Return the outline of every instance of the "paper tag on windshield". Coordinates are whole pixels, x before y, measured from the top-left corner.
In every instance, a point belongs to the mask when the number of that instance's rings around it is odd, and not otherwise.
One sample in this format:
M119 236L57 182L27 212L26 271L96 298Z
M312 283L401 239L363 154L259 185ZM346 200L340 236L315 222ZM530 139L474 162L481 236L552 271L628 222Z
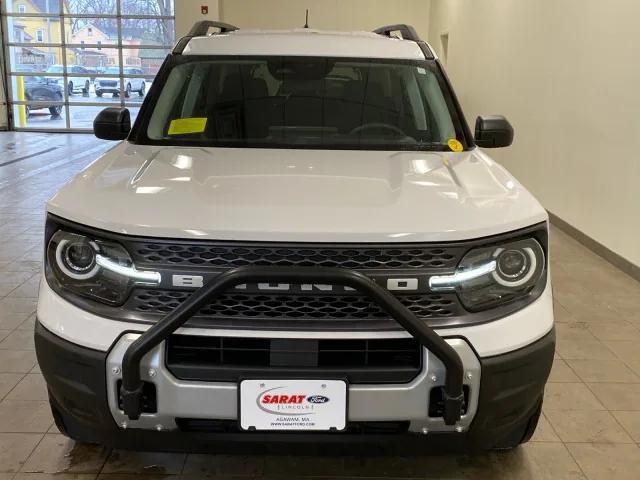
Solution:
M180 135L200 133L204 132L207 122L207 118L182 118L178 119L175 119L171 121L168 131L168 135Z

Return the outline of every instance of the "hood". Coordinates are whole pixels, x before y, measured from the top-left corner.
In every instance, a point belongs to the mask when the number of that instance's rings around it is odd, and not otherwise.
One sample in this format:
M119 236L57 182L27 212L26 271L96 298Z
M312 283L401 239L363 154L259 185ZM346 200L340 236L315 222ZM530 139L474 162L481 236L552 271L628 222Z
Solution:
M481 237L518 229L548 219L545 210L507 171L478 149L460 153L264 149L196 148L140 146L125 142L110 150L60 190L49 202L48 209L51 213L82 224L125 234L162 237L260 241L360 242L417 242L458 240Z

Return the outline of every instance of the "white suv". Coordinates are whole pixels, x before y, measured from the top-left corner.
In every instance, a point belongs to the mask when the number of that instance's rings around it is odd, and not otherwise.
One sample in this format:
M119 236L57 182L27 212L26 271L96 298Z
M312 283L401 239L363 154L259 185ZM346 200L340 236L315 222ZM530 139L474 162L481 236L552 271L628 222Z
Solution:
M107 108L94 120L97 137L122 141L68 184L48 202L45 272L37 309L36 348L58 428L74 439L122 448L202 451L224 447L229 442L347 442L412 440L414 445L463 444L471 448L512 448L530 438L538 421L555 343L548 255L548 217L541 205L503 168L480 149L511 145L514 130L502 116L479 117L472 135L442 67L431 49L406 25L387 26L370 33L345 33L310 30L247 31L213 21L198 23L167 58L132 128L127 109Z
M84 67L77 65L68 65L66 71L68 75L66 88L69 96L76 92L80 92L84 95L88 95L91 85L90 72ZM46 73L53 74L64 74L64 69L63 65L51 65L46 71ZM62 85L64 85L64 78L60 76L49 76L45 77L48 81Z
M146 83L144 78L140 77L144 73L141 68L129 67L125 67L123 72L125 76L123 83L125 97L129 98L134 91L141 97L145 96L146 90ZM98 77L94 82L95 91L97 96L101 97L106 93L111 93L114 97L118 97L120 93L120 82L119 78L112 77L106 78ZM120 67L110 67L105 70L104 74L115 75L120 75Z

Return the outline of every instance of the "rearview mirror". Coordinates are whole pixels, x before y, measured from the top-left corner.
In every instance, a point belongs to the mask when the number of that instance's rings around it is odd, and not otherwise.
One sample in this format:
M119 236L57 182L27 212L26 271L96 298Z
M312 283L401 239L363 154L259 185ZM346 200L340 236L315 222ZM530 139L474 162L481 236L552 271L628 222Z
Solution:
M95 118L93 125L94 129L94 133L97 138L108 140L123 140L127 138L131 130L130 111L126 108L111 107L103 109Z
M493 116L479 116L476 121L475 128L475 143L479 146L485 148L494 148L507 147L512 144L514 136L514 130L510 123L504 116L495 115Z

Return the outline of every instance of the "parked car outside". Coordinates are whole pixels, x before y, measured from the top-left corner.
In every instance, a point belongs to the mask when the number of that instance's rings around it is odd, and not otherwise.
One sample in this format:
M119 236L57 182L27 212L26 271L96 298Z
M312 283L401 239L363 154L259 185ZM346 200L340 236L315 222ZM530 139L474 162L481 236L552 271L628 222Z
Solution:
M33 102L61 102L64 100L63 89L58 83L49 81L44 77L40 76L25 76L24 90L25 100ZM31 111L48 108L52 116L57 117L62 113L63 105L39 105L26 105L26 112L28 117Z
M89 93L91 83L90 72L84 67L76 65L68 65L67 68L68 75L67 80L67 89L69 96L76 92L88 95ZM46 73L51 73L60 74L64 73L64 67L61 65L51 65L46 71ZM45 77L50 81L58 83L62 85L64 82L64 77L59 77Z
M146 83L144 78L130 76L135 75L144 75L143 69L132 67L125 67L123 72L125 77L123 85L125 97L129 98L133 92L137 92L140 97L144 97L146 90ZM95 90L97 97L102 97L104 93L111 93L114 97L118 97L120 93L120 82L118 78L103 78L97 77L94 83ZM119 67L108 67L104 73L108 75L119 75L120 71Z

